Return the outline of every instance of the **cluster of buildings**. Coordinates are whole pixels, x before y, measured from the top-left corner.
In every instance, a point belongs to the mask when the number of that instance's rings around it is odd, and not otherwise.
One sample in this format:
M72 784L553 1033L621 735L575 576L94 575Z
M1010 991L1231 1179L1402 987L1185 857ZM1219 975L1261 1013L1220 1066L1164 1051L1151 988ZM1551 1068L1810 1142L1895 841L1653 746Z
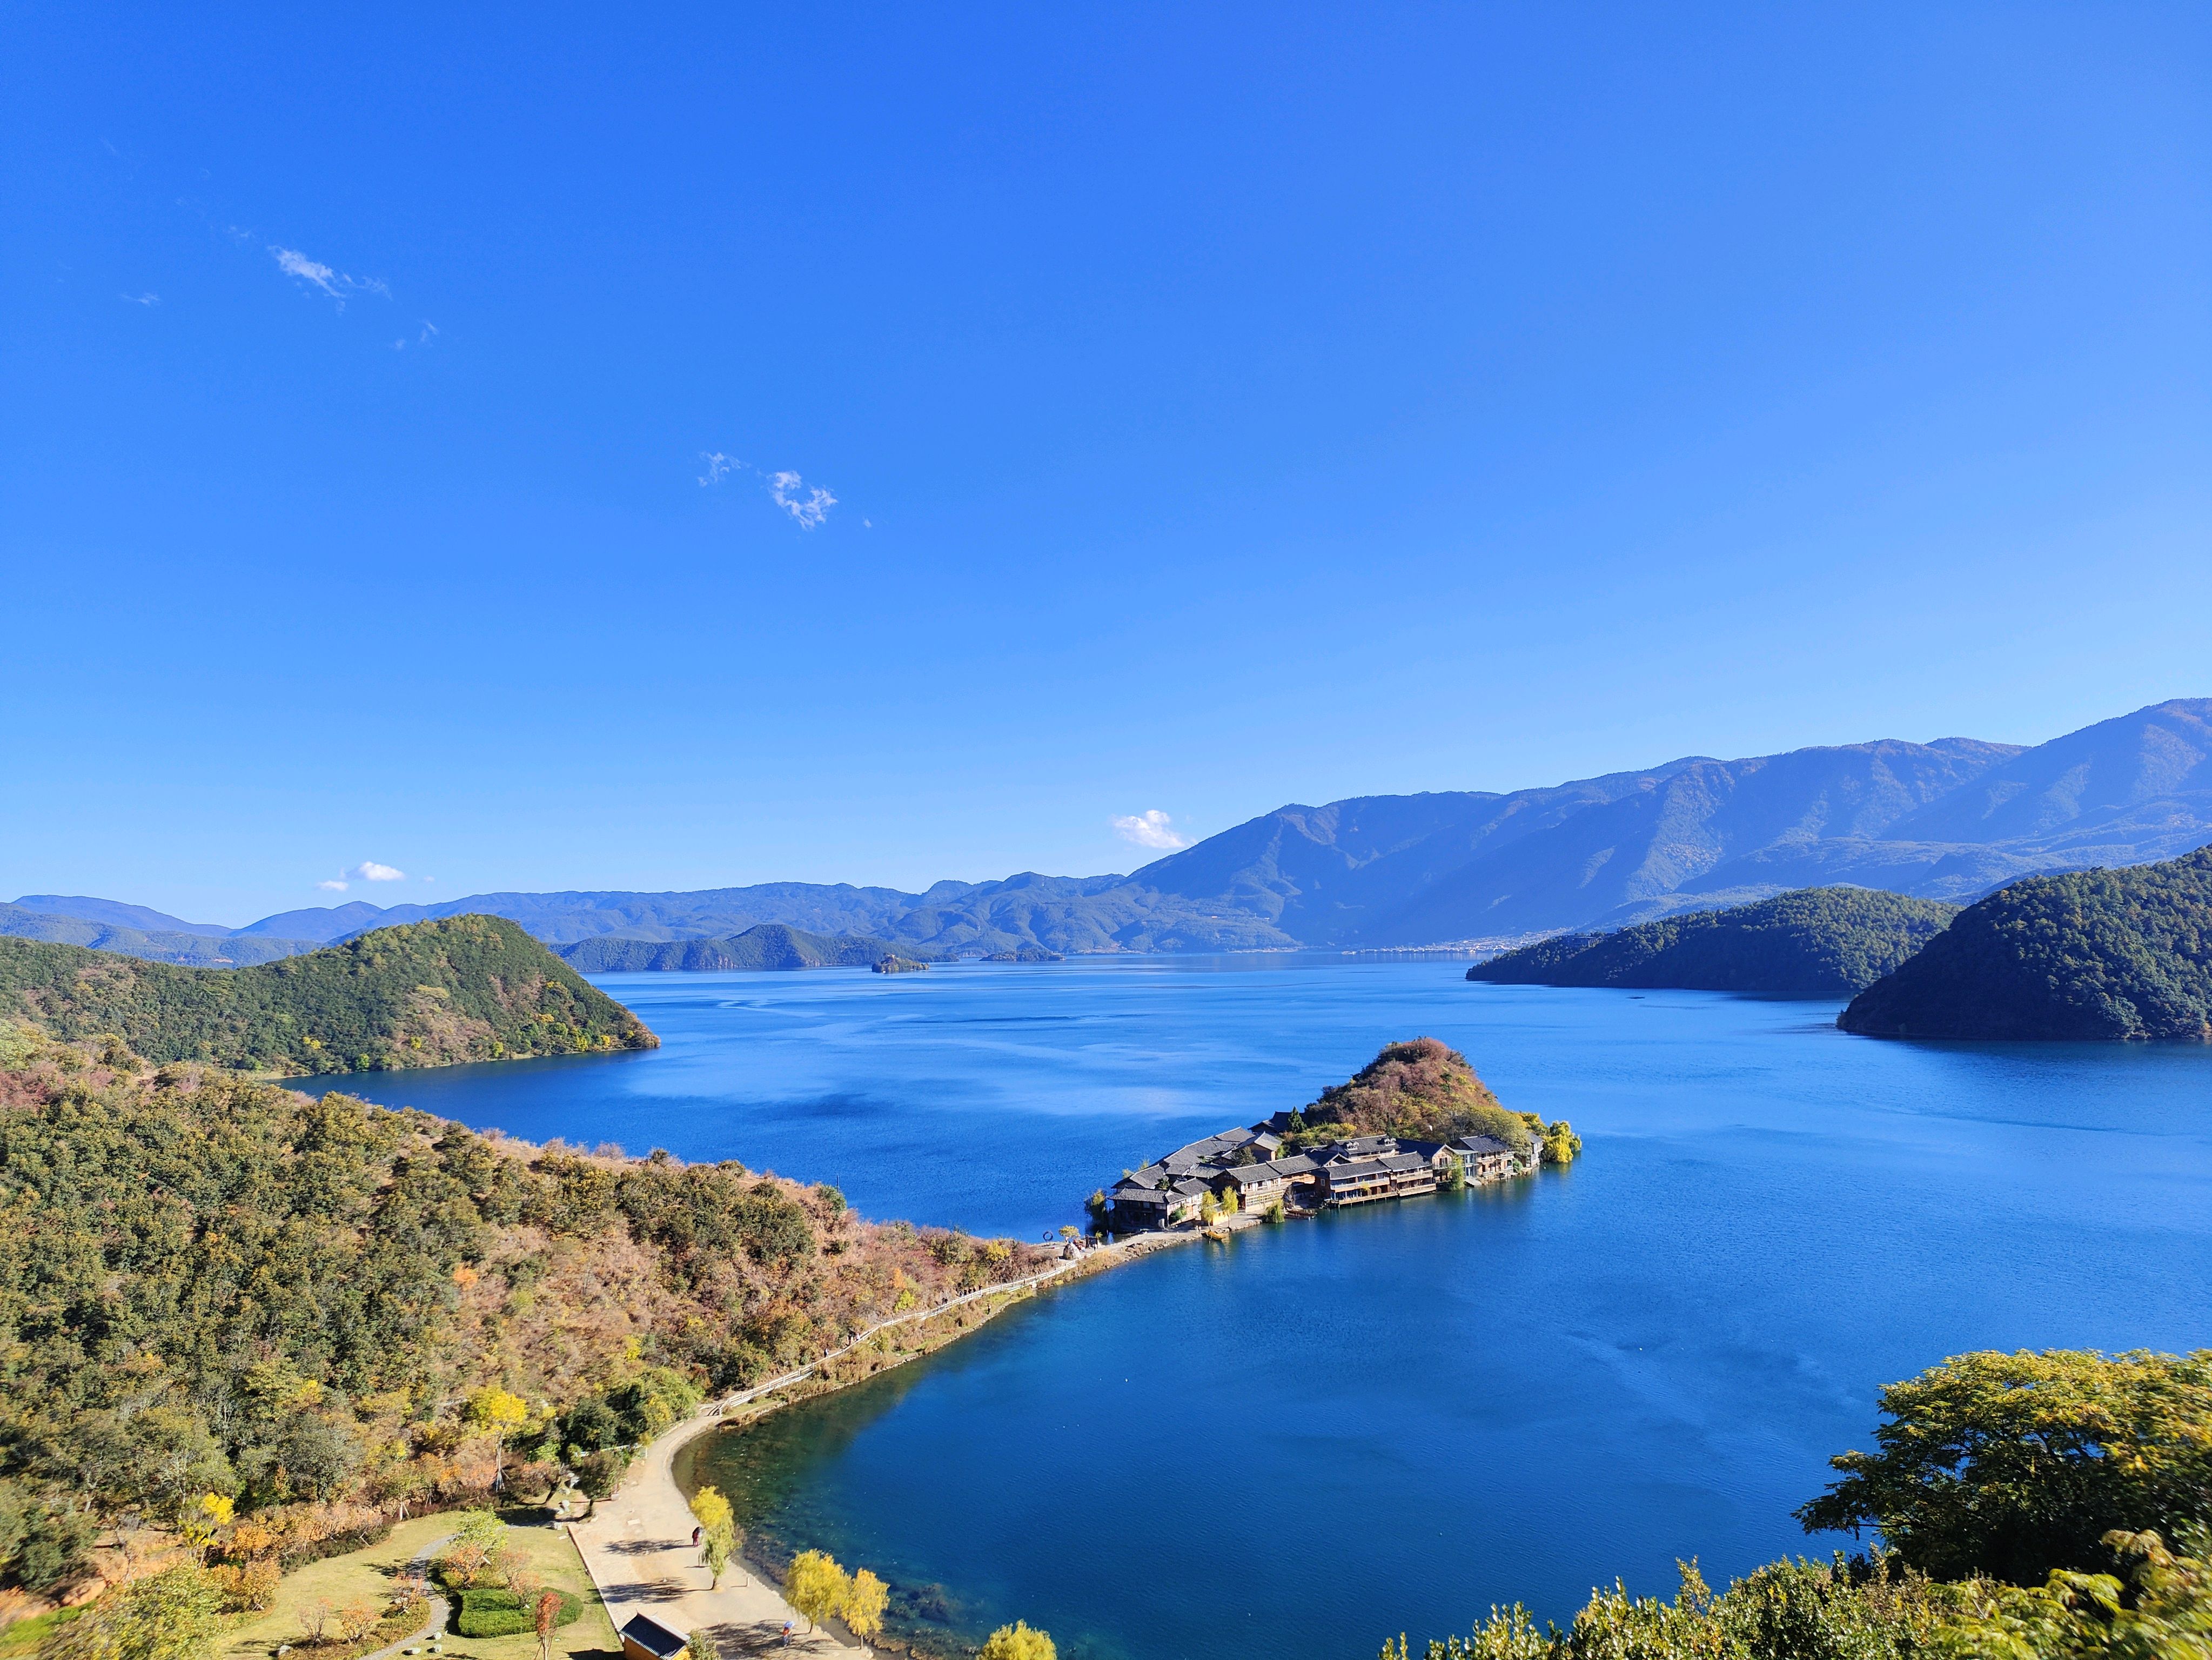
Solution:
M1540 1153L1534 1145L1525 1153L1493 1137L1471 1136L1444 1143L1386 1136L1355 1136L1286 1153L1284 1141L1289 1115L1279 1115L1262 1123L1226 1131L1186 1146L1124 1177L1105 1193L1101 1223L1109 1232L1127 1233L1175 1227L1200 1219L1210 1195L1218 1208L1262 1213L1279 1201L1288 1214L1435 1192L1456 1173L1469 1185L1532 1171Z

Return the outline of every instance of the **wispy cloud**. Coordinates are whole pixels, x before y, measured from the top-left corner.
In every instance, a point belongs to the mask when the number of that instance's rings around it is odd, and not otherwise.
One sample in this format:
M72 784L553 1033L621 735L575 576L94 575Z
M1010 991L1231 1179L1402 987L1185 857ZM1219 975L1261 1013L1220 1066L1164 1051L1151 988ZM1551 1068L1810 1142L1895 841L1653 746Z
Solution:
M827 489L805 487L798 471L779 471L769 477L770 496L805 531L817 527L825 520L829 509L836 504L837 499Z
M272 244L267 248L283 273L314 288L334 300L341 309L349 295L372 292L390 298L390 289L381 279L356 279L295 249Z
M799 472L786 469L765 473L747 463L718 451L699 454L706 471L696 480L701 487L716 487L734 472L744 471L759 477L774 502L793 519L801 529L810 531L821 526L838 500L829 489L805 486Z
M374 882L397 881L404 879L404 873L394 867L372 860L365 860L341 873L349 879Z
M157 294L149 291L136 295L126 294L118 296L126 302L149 307L161 305L161 298Z
M1170 815L1155 808L1135 815L1115 817L1110 822L1121 839L1144 848L1171 851L1191 846L1194 839L1173 829Z

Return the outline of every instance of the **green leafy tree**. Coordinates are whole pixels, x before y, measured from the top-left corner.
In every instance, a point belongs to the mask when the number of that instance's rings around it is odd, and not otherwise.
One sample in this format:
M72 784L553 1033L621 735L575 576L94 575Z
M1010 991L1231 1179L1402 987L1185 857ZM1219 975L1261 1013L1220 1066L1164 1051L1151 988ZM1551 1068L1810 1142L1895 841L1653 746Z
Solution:
M2196 1660L2212 1654L2212 1532L2191 1523L2183 1535L2186 1554L2173 1554L2155 1531L2108 1533L2103 1543L2130 1565L2128 1584L2116 1576L2058 1571L2039 1588L1997 1590L1942 1633L1938 1651L1972 1660Z
M1002 1626L993 1632L981 1651L981 1660L1057 1660L1055 1646L1048 1633L1030 1627L1018 1620L1012 1626Z
M808 1620L810 1632L823 1620L840 1612L849 1592L849 1579L845 1571L835 1560L819 1550L806 1550L795 1556L786 1578L785 1595L793 1608Z
M718 1652L713 1639L702 1627L693 1630L687 1639L685 1649L686 1660L719 1660Z
M214 1651L222 1624L222 1590L213 1575L195 1563L176 1566L108 1591L87 1608L78 1618L57 1627L40 1651L40 1660L205 1660Z
M1984 1575L2014 1584L2038 1584L2054 1569L2084 1570L2103 1564L2102 1538L2112 1530L2134 1532L2202 1515L2212 1502L2212 1350L2180 1357L2138 1353L2111 1358L2078 1351L1962 1355L1881 1391L1877 1453L1848 1452L1830 1461L1844 1476L1796 1514L1808 1530L1875 1529L1907 1564L1942 1580Z

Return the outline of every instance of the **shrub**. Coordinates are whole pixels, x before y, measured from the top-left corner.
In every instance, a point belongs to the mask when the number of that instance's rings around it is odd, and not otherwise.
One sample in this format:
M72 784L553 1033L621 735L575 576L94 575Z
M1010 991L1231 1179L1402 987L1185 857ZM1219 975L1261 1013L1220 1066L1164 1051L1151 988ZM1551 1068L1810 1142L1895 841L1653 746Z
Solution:
M520 1634L535 1630L534 1603L526 1603L520 1595L501 1588L465 1590L459 1594L459 1606L454 1623L455 1631L464 1638L487 1638ZM580 1617L583 1604L574 1594L556 1590L561 1605L556 1627L566 1627Z

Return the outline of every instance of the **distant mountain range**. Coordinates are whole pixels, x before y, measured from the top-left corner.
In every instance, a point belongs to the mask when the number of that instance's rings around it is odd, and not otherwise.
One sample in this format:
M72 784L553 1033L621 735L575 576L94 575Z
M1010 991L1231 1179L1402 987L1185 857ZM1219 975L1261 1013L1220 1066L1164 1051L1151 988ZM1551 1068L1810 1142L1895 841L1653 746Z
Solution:
M1890 739L1729 761L1702 757L1510 794L1462 791L1285 806L1127 874L1071 878L1024 873L991 883L942 882L919 894L878 887L783 883L679 893L484 893L429 906L349 904L283 913L231 931L104 900L33 894L0 918L0 933L72 921L110 929L108 949L179 949L170 934L207 940L210 952L306 948L380 927L477 911L506 916L556 948L586 939L727 940L763 923L890 942L905 955L993 954L1035 946L1065 953L1410 946L1455 941L1504 944L1566 930L1608 929L1817 886L1853 885L1963 903L2023 875L2168 860L2212 840L2212 698L2166 702L2030 748L1955 738L1923 745Z

